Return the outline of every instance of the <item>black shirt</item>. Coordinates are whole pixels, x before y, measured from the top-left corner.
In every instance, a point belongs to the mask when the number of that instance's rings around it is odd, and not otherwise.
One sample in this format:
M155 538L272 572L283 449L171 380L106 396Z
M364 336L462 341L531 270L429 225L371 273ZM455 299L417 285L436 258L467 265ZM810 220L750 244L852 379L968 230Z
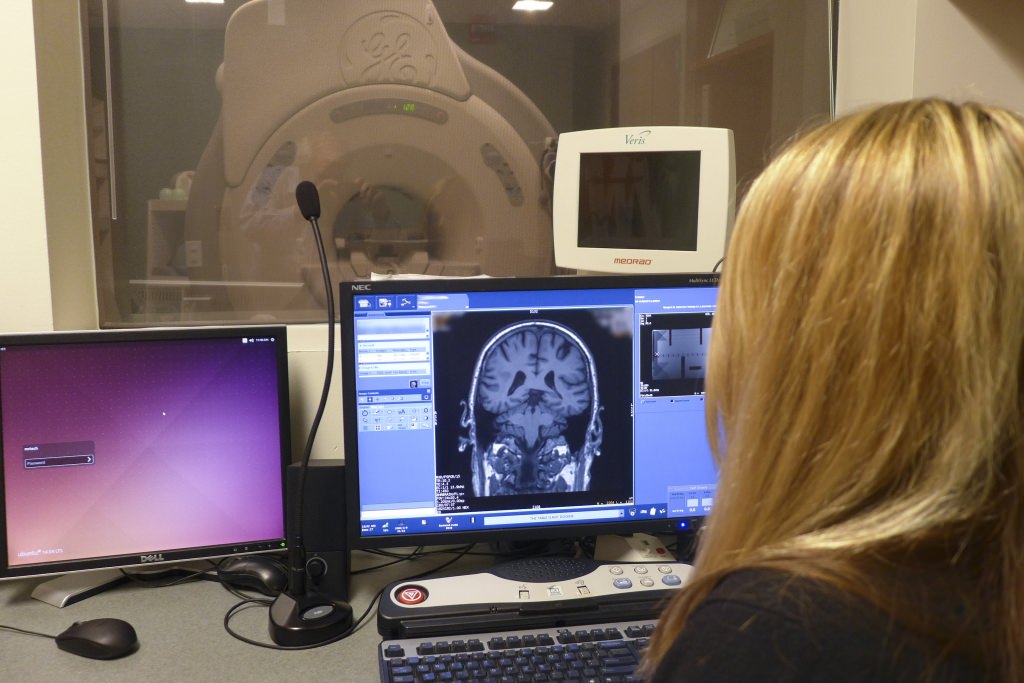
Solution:
M940 658L937 645L913 636L882 612L828 584L775 571L763 570L742 570L729 575L717 585L691 615L655 673L653 683L680 682L810 681L823 683L911 681L986 681L982 672L963 658Z

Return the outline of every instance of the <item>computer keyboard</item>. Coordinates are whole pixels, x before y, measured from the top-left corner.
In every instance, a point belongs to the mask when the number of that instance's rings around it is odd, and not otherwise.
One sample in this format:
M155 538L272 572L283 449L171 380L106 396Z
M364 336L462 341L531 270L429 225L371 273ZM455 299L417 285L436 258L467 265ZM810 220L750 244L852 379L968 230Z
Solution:
M592 625L456 635L430 640L419 638L382 641L379 650L381 683L430 683L448 681L468 681L492 683L521 683L566 681L611 683L639 681L636 670L655 626L653 620Z

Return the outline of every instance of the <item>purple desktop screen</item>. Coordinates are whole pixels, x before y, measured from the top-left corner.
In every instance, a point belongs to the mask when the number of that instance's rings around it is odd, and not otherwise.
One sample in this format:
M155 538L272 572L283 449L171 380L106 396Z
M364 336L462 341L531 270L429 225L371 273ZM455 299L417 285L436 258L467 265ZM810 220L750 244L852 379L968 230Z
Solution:
M125 341L24 346L0 344L0 404L8 566L13 567L283 538L282 439L276 349L270 338L245 343L240 337Z

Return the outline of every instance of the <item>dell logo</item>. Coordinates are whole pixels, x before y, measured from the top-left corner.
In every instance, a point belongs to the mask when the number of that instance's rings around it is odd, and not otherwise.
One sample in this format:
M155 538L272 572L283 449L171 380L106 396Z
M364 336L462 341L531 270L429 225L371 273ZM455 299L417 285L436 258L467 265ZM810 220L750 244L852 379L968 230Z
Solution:
M164 557L162 553L158 553L156 554L144 555L140 556L140 562L143 563L161 562L164 561Z
M626 265L638 265L649 266L653 264L653 260L645 258L625 258L617 257L613 259L613 264Z
M645 144L646 138L651 132L649 129L636 134L630 133L625 134L625 145L641 145Z
M351 284L351 291L369 291L372 287L368 284Z

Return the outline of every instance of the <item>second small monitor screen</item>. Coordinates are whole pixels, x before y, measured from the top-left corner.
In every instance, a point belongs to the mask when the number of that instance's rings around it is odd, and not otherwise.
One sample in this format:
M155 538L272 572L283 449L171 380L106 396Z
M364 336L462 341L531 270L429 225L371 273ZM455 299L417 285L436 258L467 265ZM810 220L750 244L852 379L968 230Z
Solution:
M585 153L580 155L580 185L578 246L588 248L605 248L694 251L697 247L701 152L697 151L661 151L657 152L615 152Z

